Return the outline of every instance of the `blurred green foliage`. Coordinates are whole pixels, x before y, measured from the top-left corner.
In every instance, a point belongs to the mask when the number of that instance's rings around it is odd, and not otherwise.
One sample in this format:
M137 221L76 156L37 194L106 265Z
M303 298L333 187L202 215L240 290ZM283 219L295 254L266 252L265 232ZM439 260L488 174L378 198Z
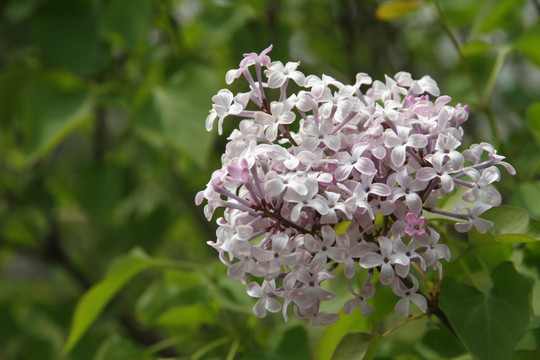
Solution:
M311 328L299 320L284 324L279 315L257 320L251 313L252 302L241 284L228 279L215 253L205 242L214 238L215 227L204 218L202 208L195 207L194 197L218 166L225 139L205 132L204 119L228 69L236 68L243 52L259 51L274 43L273 60L300 60L303 73L327 74L349 83L357 72L366 72L378 79L405 69L415 77L430 74L455 101L472 105L465 142L492 141L516 168L519 174L500 183L505 202L524 208L533 218L540 216L540 26L538 1L512 0L377 1L371 0L72 0L4 0L0 2L0 359L58 359L63 347L66 359L84 360L177 358L182 359L331 359L360 359L353 344L371 333L371 321L352 314L327 329ZM490 310L475 322L488 322L503 309L490 305L502 297L497 291L505 281L517 281L518 292L502 300L509 307L519 294L524 304L512 327L519 336L527 325L529 296L536 314L540 311L540 252L538 223L527 215L505 212L492 215L512 225L484 238L474 233L467 248L460 239L448 241L455 257L464 260L451 268L453 297L469 293L474 307L486 300ZM382 345L375 359L466 359L465 349L481 360L483 349L462 338L465 348L434 319L422 319L392 333ZM539 358L540 324L537 319L530 323L525 337L512 339L498 354L512 354L518 342L513 359ZM393 296L381 289L376 298L378 328L386 331L398 322L386 297ZM459 306L448 296L442 299L451 322L459 323ZM459 337L474 335L466 325ZM82 311L72 318L77 302ZM505 245L493 246L505 236ZM348 332L337 352L333 350Z

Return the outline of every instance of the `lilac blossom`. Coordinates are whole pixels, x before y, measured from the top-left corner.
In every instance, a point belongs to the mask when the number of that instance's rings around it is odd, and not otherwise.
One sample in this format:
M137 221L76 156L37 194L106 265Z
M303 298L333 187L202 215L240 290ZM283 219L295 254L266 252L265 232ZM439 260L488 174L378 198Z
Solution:
M427 311L426 297L418 293L419 284L413 272L435 269L442 275L442 261L450 261L450 251L429 219L428 213L440 214L454 220L454 227L462 233L474 228L481 233L489 232L494 223L482 218L484 212L501 203L501 197L495 186L502 168L512 175L516 172L490 144L483 142L460 150L464 132L462 125L468 118L470 108L461 104L450 106L450 96L442 95L434 79L427 75L417 80L405 71L374 81L365 73L358 74L354 85L344 84L329 76L305 75L298 70L300 63L271 61L270 46L260 53L246 53L237 68L226 73L227 85L242 77L247 83L250 91L234 95L228 88L217 92L205 126L210 131L218 120L218 133L222 135L224 119L231 115L238 119L238 126L228 136L221 168L214 172L205 189L196 195L195 203L203 206L208 221L217 216L216 240L208 242L218 253L230 277L246 283L248 295L259 299L252 308L256 316L263 317L268 312L281 312L286 321L293 312L299 318L310 319L312 325L327 325L336 321L339 315L321 311L321 303L334 300L335 295L326 285L342 274L353 283L360 277L365 280L357 293L349 286L352 298L344 302L344 312L350 314L358 307L365 317L375 310L366 301L373 297L378 284L391 287L400 298L394 307L397 313L408 317L411 301L423 312ZM440 210L438 200L454 195L455 211ZM294 93L289 86L292 82L299 91ZM465 190L457 195L456 189Z
M383 136L385 145L389 148L392 148L391 156L392 162L398 168L404 164L406 157L406 151L408 147L417 148L424 148L428 143L426 136L422 134L410 134L412 128L396 125L396 131L390 129L386 130Z
M237 115L241 113L243 109L242 105L238 103L233 103L233 95L231 91L227 89L221 89L212 99L214 104L212 109L210 113L206 119L206 128L208 131L212 130L215 119L219 117L218 124L218 133L221 135L223 132L222 124L226 116L231 115Z
M376 290L374 284L367 282L362 288L359 293L355 293L349 282L349 290L354 296L353 298L348 300L345 304L343 308L345 314L351 314L359 307L361 312L363 316L368 316L372 314L375 310L375 308L368 304L367 300L371 299L374 295Z
M266 312L267 310L274 313L281 311L281 303L272 297L276 296L275 295L275 281L264 281L262 286L255 282L250 283L247 287L247 292L249 296L259 298L261 299L253 306L253 311L256 316L261 318L266 316Z
M427 309L427 301L425 297L421 295L416 293L419 287L418 281L413 275L409 275L413 283L412 288L407 288L403 281L398 278L395 278L392 284L392 289L395 294L401 297L401 298L396 304L394 309L396 313L400 314L406 317L409 315L409 311L410 303L412 302L417 305L419 309L424 313Z
M416 216L416 215L412 213L408 213L406 216L406 221L408 226L405 228L404 232L410 237L418 236L422 236L425 232L426 218L422 216Z
M392 241L385 237L379 236L378 242L380 249L375 252L369 252L363 255L360 259L359 264L362 268L369 269L377 267L380 267L380 280L383 285L388 285L392 283L395 273L393 265L407 265L409 262L407 258L403 253L395 252L394 250Z

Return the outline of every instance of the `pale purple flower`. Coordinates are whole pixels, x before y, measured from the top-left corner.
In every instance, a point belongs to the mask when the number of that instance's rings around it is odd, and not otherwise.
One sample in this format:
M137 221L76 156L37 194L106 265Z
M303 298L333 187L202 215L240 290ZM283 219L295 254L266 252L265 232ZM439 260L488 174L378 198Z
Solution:
M424 148L428 143L426 136L422 134L410 134L411 128L398 125L396 127L396 132L390 129L386 130L383 136L385 145L392 149L391 158L395 167L400 167L404 164L406 157L406 153L407 147L416 148Z
M479 216L486 211L493 207L489 204L481 201L473 205L472 209L464 205L457 205L455 210L458 212L465 210L467 211L469 217L469 221L464 223L459 222L455 224L456 230L460 232L467 232L474 226L479 233L483 234L489 231L493 226L493 222L480 218Z
M241 113L243 109L242 105L238 103L233 103L233 99L234 97L231 91L227 89L221 89L212 99L213 103L213 107L206 119L206 127L207 131L211 131L213 127L213 124L216 118L219 118L218 123L218 134L222 135L223 131L223 127L222 127L225 117L231 114L233 115L237 115Z
M278 195L283 194L289 190L293 191L300 196L306 196L308 193L308 189L304 180L302 177L300 177L293 173L289 173L282 175L280 175L273 171L267 172L266 181L264 187L266 195L270 197L274 197Z
M394 238L393 244L393 248L396 253L403 255L402 259L405 260L405 264L397 263L394 266L395 271L400 277L405 278L409 274L410 266L411 261L419 261L421 269L425 269L425 263L423 258L417 251L417 244L414 240L409 242L407 246L402 240L400 236Z
M281 303L275 299L275 281L268 281L264 280L263 283L262 288L258 283L254 282L250 283L247 287L247 292L249 296L261 299L255 304L253 308L253 312L257 317L262 318L266 316L266 312L267 310L274 313L281 311Z
M296 70L300 62L288 62L284 65L281 61L276 61L269 64L268 68L265 72L265 74L268 78L268 88L280 88L288 79L292 79L294 81L300 86L304 85L305 78L304 74Z
M393 265L395 264L406 265L408 262L408 258L403 254L394 252L392 241L383 236L379 236L378 241L380 249L378 252L371 252L366 254L360 259L359 264L362 268L368 269L381 266L380 275L380 282L384 285L389 285L393 280L395 275Z
M451 167L458 170L462 168L464 161L464 157L460 152L455 150L461 145L461 142L455 137L450 134L439 134L435 147L436 152L434 153L431 161L434 165L436 162L440 166L445 163L446 160L450 161Z
M375 310L375 308L365 302L370 299L374 296L375 292L375 287L372 283L366 282L359 293L354 292L350 284L348 284L350 292L355 296L346 302L343 308L344 314L352 314L359 306L360 311L363 316L368 316L372 314Z
M270 64L271 60L267 54L273 49L273 45L270 45L259 54L253 52L251 53L247 53L243 54L244 58L240 63L240 68L244 68L254 64L261 66L267 66Z
M287 125L292 123L295 119L295 114L291 111L288 110L283 102L272 102L270 105L271 114L269 114L259 111L254 114L255 121L259 123L264 125L266 129L265 133L268 140L272 141L276 140L278 133L278 129L280 125Z
M429 76L430 75L425 75L419 80L414 81L410 86L410 91L414 94L418 95L426 92L431 94L435 96L440 96L440 91L437 84L434 79Z
M360 174L375 175L377 171L373 162L368 156L362 156L364 152L368 151L370 148L370 143L362 143L354 146L350 155L348 152L342 152L338 158L340 164L336 170L334 175L337 181L342 181L348 178L354 168Z
M318 301L327 301L334 298L335 294L320 287L320 283L323 281L334 277L332 274L324 270L318 272L312 273L305 267L301 265L297 265L293 269L291 273L302 286L292 291L290 295L296 304L303 308L308 308L314 305Z
M244 278L244 277L247 272L251 273L256 276L260 276L264 274L264 269L258 264L254 260L252 253L252 247L250 243L246 241L236 241L233 245L231 251L235 254L233 255L239 259L239 261L229 266L227 273L229 277L236 280Z
M244 157L240 162L240 166L230 163L226 168L229 175L226 178L227 181L236 182L246 183L249 179L249 175L250 169L247 161Z
M347 256L346 251L341 248L333 246L335 242L336 236L334 230L328 226L323 226L321 230L322 234L322 240L318 238L315 238L309 234L304 237L304 244L309 251L315 254L309 266L309 270L314 273L323 270L326 265L329 258L337 262L344 262Z
M287 192L284 197L284 200L291 203L296 203L291 211L291 219L294 221L298 221L304 208L306 207L314 209L320 214L323 215L327 214L329 210L327 203L320 197L314 197L318 190L318 185L314 182L305 182L308 190L307 194L303 196L294 192Z
M432 228L429 228L430 232L430 235L426 234L417 238L417 244L426 248L422 256L426 263L428 267L436 265L439 259L445 259L446 261L450 261L451 254L449 249L446 245L437 243L440 238L440 234Z
M314 98L317 99L321 99L325 91L329 91L328 88L329 85L332 85L338 88L338 89L343 87L343 84L332 77L323 74L321 79L314 75L310 75L305 78L305 87L310 88Z
M415 179L408 175L406 169L402 168L402 171L398 172L396 177L396 181L400 186L393 189L392 199L397 200L404 197L407 203L408 208L415 214L419 214L422 208L423 199L419 196L419 192L425 189L427 185L426 181Z
M313 122L309 122L305 124L303 131L306 137L303 141L305 148L310 151L314 151L322 143L330 149L336 151L340 148L340 138L336 135L332 134L334 126L330 118L325 118L321 120L320 125L317 125Z
M423 181L429 181L434 179L438 179L441 183L442 187L446 193L451 193L454 189L454 179L451 175L459 172L453 168L451 160L443 165L440 161L433 161L433 167L424 167L418 170L416 174L416 179Z
M282 270L282 266L287 265L294 265L300 262L304 255L302 250L297 250L293 242L292 242L287 234L282 232L276 234L272 237L271 248L268 250L257 247L253 247L251 252L254 258L256 258L266 270L265 280L272 280L278 277Z
M369 246L365 241L363 242L351 244L351 240L348 234L339 234L336 238L336 243L339 249L345 250L345 258L340 261L344 263L344 274L346 278L350 279L354 277L356 270L356 259L358 259L365 253L370 250Z
M420 310L425 313L427 309L427 301L425 297L416 293L419 287L418 281L413 275L409 275L409 278L412 280L413 284L412 288L407 288L404 284L399 278L395 278L392 284L393 292L401 298L396 304L394 309L396 313L400 314L406 317L409 316L409 311L410 303L412 302L417 305Z
M491 206L498 206L501 202L501 195L497 190L490 186L491 184L500 179L500 172L494 165L480 172L473 168L465 169L464 173L474 181L474 186L465 192L462 197L465 201L472 202L479 200L482 196Z

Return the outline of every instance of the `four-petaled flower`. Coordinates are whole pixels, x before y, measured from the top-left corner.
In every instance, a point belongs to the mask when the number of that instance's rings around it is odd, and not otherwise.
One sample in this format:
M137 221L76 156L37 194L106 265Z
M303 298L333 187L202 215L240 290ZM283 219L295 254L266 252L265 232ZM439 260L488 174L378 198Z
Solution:
M404 230L407 235L412 238L414 236L422 236L425 232L425 226L427 221L425 217L421 216L418 216L412 213L408 213L406 216L406 220L408 225L405 230Z

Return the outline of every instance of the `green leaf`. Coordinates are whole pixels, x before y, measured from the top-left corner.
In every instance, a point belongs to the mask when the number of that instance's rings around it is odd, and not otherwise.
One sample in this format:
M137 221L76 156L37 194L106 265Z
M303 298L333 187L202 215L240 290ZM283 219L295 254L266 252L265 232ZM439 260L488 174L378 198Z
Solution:
M532 218L540 218L540 182L526 182L518 185L515 190L510 201L511 205L519 206L524 208L528 211ZM538 138L540 141L540 136ZM540 132L537 133L540 135Z
M164 142L191 156L198 165L204 166L214 140L213 134L206 133L205 120L212 105L212 97L217 92L218 84L212 69L196 65L188 66L172 77L168 85L154 87L153 92L154 105L160 120L158 134ZM233 117L230 117L229 121L239 121Z
M161 316L165 312L174 307L184 305L191 305L206 301L208 297L200 283L200 274L193 272L186 272L176 269L163 272L169 274L168 279L158 279L149 285L137 301L135 308L136 317L143 325L153 326L153 322ZM170 281L171 276L174 276L175 282Z
M475 25L473 31L477 33L486 33L498 29L506 29L515 26L519 23L519 17L522 7L526 0L501 0L490 2L494 5L488 4L491 7L484 16L478 16L478 21Z
M375 326L373 326L371 335L368 348L362 360L370 360L374 358L378 349L384 340L385 339L382 335L378 333Z
M296 326L283 333L283 336L276 351L276 354L280 360L311 360L311 352L308 345L308 336L305 328L300 326Z
M540 221L531 218L529 221L525 235L540 240Z
M437 328L431 330L426 333L422 339L422 344L442 357L447 358L453 358L463 354L466 350L461 343L447 327L442 325Z
M537 142L540 143L540 102L535 102L528 107L526 111L526 119L528 124L532 130L533 134L535 137ZM540 35L537 40L540 41Z
M90 92L82 79L70 73L62 72L56 72L37 76L25 89L23 101L23 118L26 137L26 148L29 154L27 161L29 165L40 159L57 146L65 137L85 123L90 118L91 102Z
M211 324L217 321L214 312L210 311L208 304L197 303L197 304L185 306L179 306L173 307L165 311L155 320L155 324L160 327L172 328L181 333L194 333L199 329L201 324Z
M461 50L462 54L466 57L470 57L482 55L489 51L493 49L492 45L480 40L476 40L469 42L462 45Z
M101 27L106 36L112 37L116 36L120 38L122 43L131 48L141 41L148 35L152 12L151 10L152 0L116 0L107 3L106 8L103 15L103 19Z
M513 355L512 360L538 360L540 357L540 347L539 349L533 350L522 350L518 351Z
M107 272L103 280L95 285L84 294L78 302L73 316L71 328L66 342L62 350L62 356L66 356L78 342L115 294L117 294L124 285L137 274L153 265L152 259L140 249L134 249L127 255L122 256L113 263Z
M333 353L331 360L361 360L368 349L370 341L371 335L367 333L363 332L349 332L341 339Z
M351 332L347 334L341 339L332 356L331 360L371 360L384 339L382 335L379 334L374 326L373 326L371 334L363 332Z
M515 49L520 52L527 57L529 61L530 61L537 66L540 67L540 48L538 45L540 42L540 22L537 22L536 24L527 30L520 36L515 45Z
M134 346L131 342L123 338L117 334L112 334L111 336L105 339L98 349L94 358L94 360L107 360L111 359L120 360L129 360L144 359L141 355L141 351Z
M40 48L43 60L48 67L55 68L66 68L80 75L88 75L93 74L100 69L106 62L106 55L105 48L101 45L98 30L98 13L89 1L72 1L55 0L45 3L35 14L34 18L28 23L36 43Z
M379 20L386 21L390 21L394 20L399 19L405 16L409 13L419 8L422 4L421 2L413 0L401 0L399 1L395 1L384 3L378 6L376 10L376 16Z
M13 122L15 122L16 117L23 108L22 103L22 96L24 88L29 79L36 75L34 71L21 67L6 67L0 71L0 110L2 114L0 118L0 126L13 126Z
M327 326L323 334L319 340L313 359L316 360L323 360L330 359L334 350L343 337L349 332L370 330L371 325L370 320L362 315L359 311L355 311L352 315L346 315L340 312L340 319L334 324Z
M493 286L486 294L473 287L459 283L452 278L445 278L441 286L442 290L439 297L441 307L463 344L476 359L483 360L503 360L510 359L516 345L526 330L531 317L531 288L529 284L515 269L512 263L505 262L494 269L491 275Z
M498 207L490 209L482 215L482 218L494 222L494 226L487 234L480 234L475 230L471 230L468 235L470 241L473 246L484 246L500 244L523 243L540 241L540 238L537 237L538 233L536 225L529 217L528 212L522 208L513 206L503 205Z
M75 193L78 203L86 213L94 219L101 222L110 221L114 210L121 198L122 183L121 180L121 174L118 168L107 164L99 163L83 168L78 175L78 179L76 183Z
M520 234L526 232L529 221L529 214L525 209L507 205L501 205L485 212L482 216L482 218L494 222L494 226L490 231L490 233L496 236L510 234Z

